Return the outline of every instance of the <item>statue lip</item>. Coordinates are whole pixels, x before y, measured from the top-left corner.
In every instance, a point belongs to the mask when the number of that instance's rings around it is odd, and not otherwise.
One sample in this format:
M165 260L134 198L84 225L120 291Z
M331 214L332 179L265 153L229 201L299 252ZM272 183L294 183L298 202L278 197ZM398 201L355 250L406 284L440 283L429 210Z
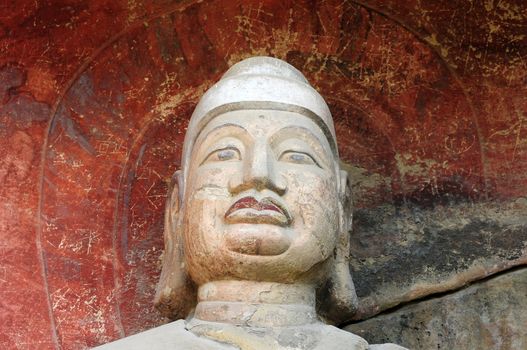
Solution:
M283 226L290 224L291 220L290 216L284 206L275 199L271 197L265 197L259 200L258 200L252 196L246 196L237 200L227 211L225 215L225 218L228 223L244 223L267 224L273 224Z

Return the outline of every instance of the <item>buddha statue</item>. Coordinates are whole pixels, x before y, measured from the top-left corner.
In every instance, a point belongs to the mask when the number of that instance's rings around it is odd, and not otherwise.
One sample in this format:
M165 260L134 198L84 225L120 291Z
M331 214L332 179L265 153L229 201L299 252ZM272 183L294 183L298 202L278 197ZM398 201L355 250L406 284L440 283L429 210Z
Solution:
M299 71L284 61L268 57L253 57L235 64L203 95L191 118L183 145L182 168L174 174L167 198L165 216L165 248L162 271L155 298L156 307L167 317L181 320L99 347L103 349L237 349L249 350L278 349L354 349L404 349L394 344L370 345L360 337L331 325L350 319L357 307L357 298L349 269L349 236L352 214L352 203L348 175L340 166L334 126L330 111L324 100Z

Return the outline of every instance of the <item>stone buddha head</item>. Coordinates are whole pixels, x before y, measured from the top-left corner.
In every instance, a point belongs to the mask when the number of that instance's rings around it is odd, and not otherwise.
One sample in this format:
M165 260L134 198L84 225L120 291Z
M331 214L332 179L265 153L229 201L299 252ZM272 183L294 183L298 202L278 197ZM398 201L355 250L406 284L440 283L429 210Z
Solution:
M216 281L240 281L276 283L285 286L305 285L312 286L316 296L316 311L328 322L337 323L350 318L356 308L356 297L349 269L349 235L352 213L348 175L340 167L334 127L330 111L322 96L313 88L299 71L284 61L268 57L253 57L233 65L217 83L204 94L191 117L184 143L181 169L174 174L167 198L165 217L165 248L162 271L155 299L156 306L167 316L174 319L185 317L198 301L198 288Z

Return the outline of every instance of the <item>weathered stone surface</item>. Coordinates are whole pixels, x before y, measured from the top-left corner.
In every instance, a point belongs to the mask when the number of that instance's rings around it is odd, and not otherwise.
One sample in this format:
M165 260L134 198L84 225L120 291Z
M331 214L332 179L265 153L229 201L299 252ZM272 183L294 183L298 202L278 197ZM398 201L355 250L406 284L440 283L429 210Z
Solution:
M205 338L199 337L186 329L184 320L179 320L149 330L120 340L117 342L110 343L96 348L98 350L122 349L123 350L143 350L147 349L154 350L179 349L184 350L236 350L237 348L226 344L222 344Z
M527 197L526 75L526 1L363 1L211 1L130 1L126 0L44 1L22 0L2 3L0 21L0 177L0 295L0 347L82 349L162 324L165 320L150 306L160 269L159 258L162 253L162 209L170 174L179 166L182 138L189 116L200 94L232 63L249 56L265 54L284 58L300 68L328 101L334 117L344 163L354 167L356 214L353 269L359 277L376 287L374 292L365 282L357 287L365 302L361 315L370 315L394 304L446 288L454 288L494 271L521 263L524 255L506 252L514 235L525 237L520 225L513 223L519 199ZM447 244L449 260L429 271L419 262L425 252L442 252L438 244ZM417 275L383 274L383 270L401 264ZM433 222L456 216L454 231ZM444 233L459 239L459 247L441 238ZM452 261L459 278L442 268ZM483 258L469 248L479 242ZM461 223L470 214L482 219ZM434 228L426 231L420 224L424 220ZM395 281L409 280L394 291ZM469 235L456 235L458 227ZM481 238L491 242L481 246Z
M522 197L512 202L484 201L477 203L446 201L445 204L428 207L403 206L399 207L388 206L356 210L354 214L355 229L352 233L352 269L360 304L356 319L365 318L401 303L434 293L455 289L467 283L516 266L527 264L527 200Z
M527 302L527 269L523 268L475 284L454 293L407 305L387 314L380 315L372 319L347 326L346 329L360 335L371 342L380 342L390 339L411 349L479 349L514 350L527 348L527 314L524 309Z

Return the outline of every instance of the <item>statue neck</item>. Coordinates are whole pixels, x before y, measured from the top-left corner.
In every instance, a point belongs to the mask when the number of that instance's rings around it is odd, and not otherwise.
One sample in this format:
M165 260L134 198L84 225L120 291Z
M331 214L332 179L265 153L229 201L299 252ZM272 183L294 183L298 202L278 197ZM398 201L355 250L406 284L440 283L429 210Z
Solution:
M310 324L320 322L317 317L315 306L315 289L313 285L303 284L287 284L268 282L242 281L218 281L206 283L198 288L198 303L195 310L194 319L209 322L223 323L240 326L261 327L280 327Z

